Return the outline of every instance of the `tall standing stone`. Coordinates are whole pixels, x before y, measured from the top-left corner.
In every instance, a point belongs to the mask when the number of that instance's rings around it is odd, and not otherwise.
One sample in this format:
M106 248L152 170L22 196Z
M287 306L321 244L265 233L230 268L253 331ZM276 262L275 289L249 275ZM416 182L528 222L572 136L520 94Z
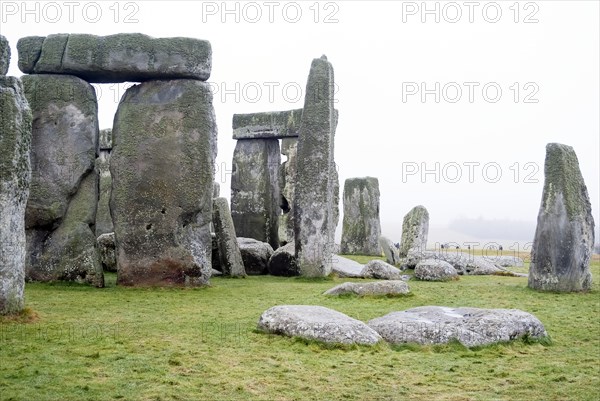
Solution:
M220 265L224 274L233 277L242 277L246 276L244 265L235 230L226 198L215 198L213 201L213 221L219 253Z
M231 180L231 212L236 232L239 237L253 238L259 241L268 243L275 249L279 247L278 229L280 209L279 205L280 199L279 194L278 171L280 163L280 156L279 141L275 139L241 139L237 141L233 157L233 164Z
M297 138L282 138L281 152L283 156L287 156L287 160L280 165L279 172L280 198L280 206L282 213L279 217L279 239L281 244L287 244L294 241L294 236L293 201L295 188L297 157Z
M97 172L99 176L99 195L95 229L96 236L113 232L114 230L109 204L112 181L110 171L110 155L112 148L112 129L104 129L100 130L99 149L99 154L95 164Z
M381 256L381 251L380 246L378 241L381 233L379 210L380 200L380 195L378 179L371 177L363 178L351 178L346 180L344 186L344 194L343 203L344 211L341 250L342 254L366 255Z
M72 75L24 75L23 82L26 96L31 107L33 116L32 133L32 178L25 218L27 241L26 275L28 279L43 281L65 280L88 283L100 287L104 286L104 278L96 246L95 224L98 194L98 178L94 165L97 154L99 133L96 96L93 87L86 82Z
M309 277L318 277L327 276L331 271L331 257L334 245L335 222L334 201L335 178L332 173L334 154L334 134L337 121L334 108L334 74L332 66L324 56L319 59L313 59L305 93L305 102L302 115L297 154L297 171L294 201L294 213L295 247L300 274Z
M8 40L2 35L0 35L0 76L6 75L8 71L10 62L11 52Z
M26 245L26 240L24 220L26 204L28 199L31 174L30 155L32 115L19 78L0 76L0 236L0 315L16 313L23 309L24 303L24 288Z
M531 256L528 283L529 287L538 290L564 292L586 291L591 289L592 277L589 266L594 242L594 222L591 212L591 206L586 186L580 171L577 157L572 147L555 143L551 143L546 146L545 173L545 181Z
M121 100L115 117L113 129L113 148L110 166L113 181L110 204L114 225L117 255L118 283L122 285L179 285L194 286L207 284L211 275L211 246L210 225L212 218L212 203L217 131L210 86L200 80L175 80L148 81L128 89Z
M429 215L427 209L420 205L410 210L404 217L402 229L402 235L399 252L401 258L406 257L413 252L422 252L426 250L429 224Z

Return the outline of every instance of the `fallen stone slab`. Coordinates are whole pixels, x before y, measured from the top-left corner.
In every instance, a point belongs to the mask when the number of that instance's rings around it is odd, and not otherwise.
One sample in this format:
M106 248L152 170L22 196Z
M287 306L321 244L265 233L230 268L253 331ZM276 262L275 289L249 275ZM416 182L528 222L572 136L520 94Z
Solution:
M522 258L515 256L503 255L505 256L499 255L489 256L485 255L487 256L483 256L484 259L494 264L499 267L524 267L524 262Z
M458 280L458 274L456 270L453 266L446 262L438 259L422 259L416 266L414 270L415 276L417 278L424 281L445 281Z
M412 252L406 257L402 259L401 264L403 269L410 268L415 268L420 261L426 259L435 259L444 261L453 266L460 275L490 275L502 273L504 270L489 261L484 257L471 255L463 252L450 250L448 251L430 251Z
M17 44L19 55L19 69L26 74L67 74L77 76L91 83L103 83L136 82L163 79L194 79L205 81L210 77L212 60L212 49L208 41L185 37L155 38L139 33L122 33L108 36L98 36L87 34L55 34L44 37L35 36L20 39Z
M258 113L242 114L234 114L233 119L233 140L244 139L273 139L294 138L298 137L303 108L294 110Z
M261 315L258 322L258 329L268 333L277 334L336 344L347 344L374 345L382 339L375 331L362 322L337 311L320 306L298 305L282 305L270 308Z
M541 339L547 336L544 326L534 315L515 309L503 309L453 308L437 306L423 306L389 314L369 321L367 324L381 335L388 343L397 344L415 343L423 345L444 344L455 340L468 347L475 347L510 341L525 337L536 339Z
M259 241L252 238L248 238L238 237L237 240L246 274L251 275L261 275L268 274L268 262L274 251L272 247L268 243Z
M365 278L371 278L389 280L402 280L402 272L397 268L383 261L379 260L372 260L362 269L361 275Z
M339 277L346 278L363 278L362 273L364 265L339 255L332 255L332 271L336 273Z
M365 283L347 282L343 283L324 292L324 295L333 295L337 296L342 295L353 294L359 296L393 296L406 295L410 293L409 285L405 281L399 280L384 280L386 281L371 282Z

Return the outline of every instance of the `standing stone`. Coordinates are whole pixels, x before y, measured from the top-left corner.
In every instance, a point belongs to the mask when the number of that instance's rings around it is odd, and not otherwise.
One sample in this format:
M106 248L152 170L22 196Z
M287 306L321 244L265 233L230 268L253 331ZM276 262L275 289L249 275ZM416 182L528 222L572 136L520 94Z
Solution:
M107 233L99 236L97 239L98 248L103 269L110 272L117 272L116 260L115 241L114 233Z
M429 215L427 209L424 207L419 205L410 210L404 218L403 222L401 243L400 244L399 254L401 258L406 257L412 252L422 252L426 250L429 224Z
M99 178L99 196L95 230L96 235L99 236L103 234L110 233L114 231L109 205L112 182L110 171L110 153L112 149L112 129L104 129L100 130L99 149L99 155L96 160L95 165Z
M19 55L19 67L23 73L69 74L77 76L93 83L137 82L158 79L195 79L205 81L209 78L211 71L212 50L209 41L182 37L166 38L154 38L138 33L121 33L107 36L98 36L87 34L55 34L44 37L26 37L19 40L17 44Z
M220 197L220 185L217 181L213 182L213 199L216 198Z
M33 116L31 161L32 165L32 176L29 200L27 204L25 219L27 242L26 277L31 280L42 281L64 280L88 283L101 288L105 283L96 245L95 225L98 195L98 177L94 168L98 145L98 124L96 95L92 86L79 78L62 75L31 75L23 77L25 93L31 107Z
M231 181L231 212L237 235L241 237L252 238L262 242L267 242L275 249L279 247L278 229L280 209L279 204L280 200L279 193L278 172L280 161L279 141L275 139L238 139L234 153Z
M294 242L294 235L293 202L295 187L297 159L297 138L282 138L281 154L287 156L287 160L280 165L279 172L280 198L280 206L282 213L279 217L279 239L281 244L286 244Z
M0 76L6 75L8 71L10 62L11 52L8 40L2 35L0 35Z
M199 80L177 80L149 81L129 88L121 100L114 121L110 169L113 180L110 205L114 225L117 255L118 285L176 285L195 286L208 284L211 273L211 248L210 223L212 219L212 202L217 133L210 86Z
M346 180L344 186L344 196L343 201L344 213L341 246L341 254L381 256L381 250L378 241L381 234L379 211L380 199L379 185L377 178L369 177L364 178L351 178Z
M22 83L18 78L0 76L0 236L0 315L17 313L23 309L24 303L24 280L25 274L26 240L24 220L26 204L28 199L31 174L30 155L32 114L25 96ZM0 36L0 45L4 38Z
M236 234L226 198L217 198L213 200L213 222L219 251L220 265L224 274L233 277L242 277L246 276L244 265L238 242L237 243Z
M383 252L386 258L386 262L391 265L398 266L401 262L398 250L392 241L384 236L379 236L379 245Z
M336 115L333 107L334 101L334 74L332 66L324 56L319 59L313 59L305 93L305 99L298 142L296 187L294 197L294 210L295 250L301 275L309 277L326 277L331 271L331 257L334 245L335 220L334 201L335 178L332 173L334 154L334 135L336 124Z
M594 243L594 222L591 212L591 206L586 186L580 171L577 157L572 147L555 143L551 143L546 146L545 173L545 180L542 198L531 255L528 283L528 287L539 290L563 292L586 291L591 290L592 278L589 265Z

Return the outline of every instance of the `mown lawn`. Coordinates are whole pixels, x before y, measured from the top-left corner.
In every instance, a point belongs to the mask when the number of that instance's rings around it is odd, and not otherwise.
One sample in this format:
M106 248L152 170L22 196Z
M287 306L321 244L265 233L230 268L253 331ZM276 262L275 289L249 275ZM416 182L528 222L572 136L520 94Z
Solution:
M212 279L212 287L200 289L145 289L116 287L114 275L107 275L108 287L104 289L65 284L28 284L26 290L27 316L16 320L0 319L0 400L262 400L266 401L309 400L524 400L600 400L600 263L594 260L592 268L595 280L593 292L582 294L539 293L527 289L527 278L498 276L462 277L458 282L436 283L409 281L413 296L398 298L327 298L321 293L344 279L313 281L265 276L242 279ZM394 311L425 305L466 306L493 308L519 308L534 314L545 324L552 344L528 344L521 342L472 350L456 345L433 347L410 346L394 348L384 344L372 348L362 347L338 348L255 332L257 319L264 310L277 304L316 304L329 307L364 321Z

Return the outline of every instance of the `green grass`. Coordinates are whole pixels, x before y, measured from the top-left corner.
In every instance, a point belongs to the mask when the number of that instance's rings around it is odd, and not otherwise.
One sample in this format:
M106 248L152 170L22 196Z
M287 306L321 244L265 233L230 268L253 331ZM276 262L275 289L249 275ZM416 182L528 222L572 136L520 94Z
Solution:
M519 277L479 276L461 277L460 281L443 283L409 281L413 296L394 298L331 298L322 295L323 291L345 280L310 281L266 276L235 280L213 278L211 288L196 289L124 288L115 286L115 275L107 275L107 288L99 289L70 284L28 284L26 288L27 311L19 317L0 320L0 400L263 400L268 401L305 400L517 400L598 400L600 384L600 300L599 293L600 263L594 261L592 270L596 281L592 292L583 294L536 293L526 287L527 279ZM256 322L263 310L278 304L317 304L332 308L364 321L395 311L423 305L467 306L493 308L518 308L535 314L545 325L552 340L551 344L522 341L470 350L458 344L430 347L411 346L393 347L383 344L372 347L338 347L256 332Z

